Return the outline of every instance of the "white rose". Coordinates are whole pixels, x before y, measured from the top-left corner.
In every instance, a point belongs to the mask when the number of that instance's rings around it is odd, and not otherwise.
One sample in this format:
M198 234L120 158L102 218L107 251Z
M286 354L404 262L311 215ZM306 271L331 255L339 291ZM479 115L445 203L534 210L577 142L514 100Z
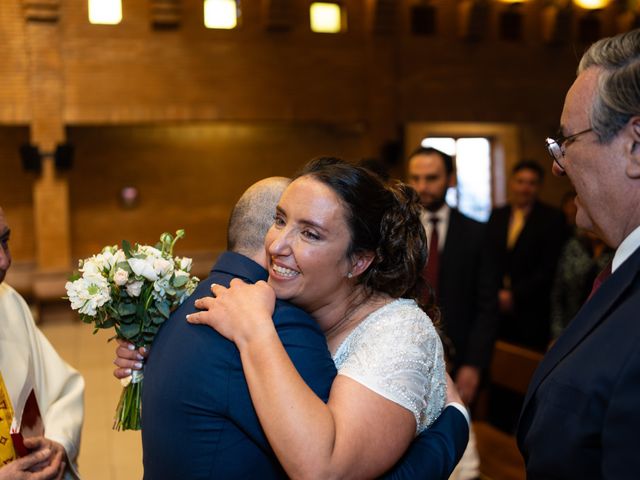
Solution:
M174 275L175 275L176 279L178 277L186 276L184 277L189 277L189 273L185 271L181 270L176 270Z
M179 265L181 270L188 272L191 270L192 264L192 259L187 257L182 257L179 261Z
M84 274L95 275L101 275L101 266L95 256L90 258L83 261L82 268L79 269Z
M114 275L114 281L118 286L122 286L126 284L129 276L127 271L120 268L118 268Z
M140 295L143 283L143 281L136 281L127 285L126 288L128 295L132 297L137 297Z
M106 254L101 253L96 255L91 258L92 262L96 267L96 268L102 272L104 269L109 270L110 267L109 260L112 256L110 252L104 253Z
M102 249L101 253L104 254L113 254L116 252L117 248L117 246L113 245L115 246L106 246Z
M104 258L104 261L111 271L117 264L117 263L122 262L126 260L124 253L121 249L117 249L114 245L114 247L105 247L105 250L103 250L102 254Z
M105 266L111 267L113 263L113 254L110 247L105 247L102 252L95 257L99 258L101 263L102 263L103 267L107 267Z
M156 281L158 278L158 276L153 268L152 259L147 259L129 258L128 262L132 270L137 276L141 276L145 278L150 281Z
M163 258L156 258L153 262L153 267L157 275L163 277L170 273L171 273L173 267L172 263L167 260Z
M121 249L119 249L114 253L113 258L114 264L115 264L126 261L126 257L123 250Z
M162 256L162 252L154 247L146 245L141 245L143 246L139 246L139 251L140 253L144 253L146 256L150 256L155 258L159 258Z

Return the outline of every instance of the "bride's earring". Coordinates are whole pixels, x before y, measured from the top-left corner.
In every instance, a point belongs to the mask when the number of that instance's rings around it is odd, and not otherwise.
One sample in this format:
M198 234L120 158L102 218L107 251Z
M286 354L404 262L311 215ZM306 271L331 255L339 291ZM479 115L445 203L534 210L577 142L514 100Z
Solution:
M353 276L352 272L348 272L347 277L347 278L351 279Z

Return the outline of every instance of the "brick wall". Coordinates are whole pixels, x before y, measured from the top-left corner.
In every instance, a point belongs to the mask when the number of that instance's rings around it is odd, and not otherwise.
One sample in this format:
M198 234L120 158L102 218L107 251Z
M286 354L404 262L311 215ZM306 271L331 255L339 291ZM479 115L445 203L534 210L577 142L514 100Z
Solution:
M203 28L201 0L180 0L179 27L162 31L152 28L152 1L123 1L124 21L115 27L88 24L86 0L56 0L56 20L40 25L26 20L22 0L0 1L0 40L3 46L0 89L0 204L5 204L21 242L13 247L18 260L34 260L31 191L35 176L22 171L15 149L29 137L24 125L31 125L34 106L42 99L61 106L67 139L77 147L73 170L56 174L68 183L72 257L90 254L103 244L124 238L150 242L160 231L183 226L190 232L182 247L194 251L223 249L227 212L241 191L254 180L272 174L290 174L303 162L316 154L333 153L353 159L379 155L382 145L402 141L403 126L412 121L499 122L517 125L522 155L547 161L542 140L556 128L565 92L575 75L576 63L585 44L574 40L559 46L547 46L540 37L543 0L533 0L524 4L523 40L514 43L499 39L497 29L499 3L493 4L484 40L468 43L458 37L458 2L435 0L430 3L438 9L435 35L423 37L409 33L409 0L396 2L397 19L386 21L390 34L372 33L373 8L383 1L347 0L349 32L336 36L309 33L305 0L293 1L292 29L280 33L264 29L269 1L242 1L241 27L233 31L214 31ZM32 45L52 28L57 29L48 64L47 49L38 48L38 70L29 69ZM140 204L129 211L118 204L118 191L129 184L140 190ZM549 179L543 197L555 203L569 186L565 180ZM58 67L63 82L61 92L35 76L38 71L50 72ZM614 33L614 10L602 11L603 34ZM40 112L38 128L46 128L46 120ZM51 118L53 130L60 119Z

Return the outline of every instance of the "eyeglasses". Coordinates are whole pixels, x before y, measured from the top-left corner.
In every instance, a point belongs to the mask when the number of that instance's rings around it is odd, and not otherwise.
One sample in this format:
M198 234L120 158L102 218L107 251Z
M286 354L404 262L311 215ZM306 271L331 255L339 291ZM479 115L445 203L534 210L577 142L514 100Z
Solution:
M558 138L546 138L545 142L548 152L551 157L558 165L558 166L564 170L564 168L561 162L565 155L565 151L563 147L569 142L569 143L580 135L593 131L592 127L587 129L579 132L566 137L562 135L561 130L558 134Z

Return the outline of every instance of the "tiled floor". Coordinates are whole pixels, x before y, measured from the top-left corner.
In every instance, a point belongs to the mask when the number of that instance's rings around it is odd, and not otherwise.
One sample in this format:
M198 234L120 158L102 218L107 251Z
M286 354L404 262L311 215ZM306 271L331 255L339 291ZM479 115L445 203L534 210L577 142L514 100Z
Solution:
M52 319L47 318L39 326L63 358L82 373L86 381L85 400L85 416L79 461L80 472L83 480L134 480L142 478L140 432L119 432L112 430L113 417L122 387L112 375L115 343L106 341L110 335L103 331L93 335L91 326L83 324L69 315L57 315Z

